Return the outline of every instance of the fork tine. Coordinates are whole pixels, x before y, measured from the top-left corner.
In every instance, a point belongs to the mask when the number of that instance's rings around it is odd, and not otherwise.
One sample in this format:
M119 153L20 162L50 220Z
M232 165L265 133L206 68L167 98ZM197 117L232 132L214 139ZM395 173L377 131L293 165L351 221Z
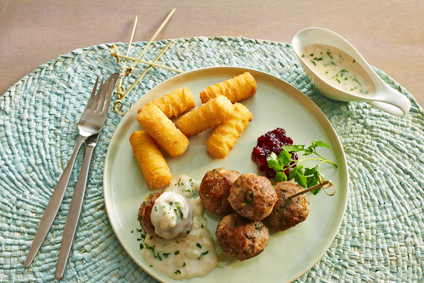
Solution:
M108 89L109 91L110 85L110 81L111 83L110 77L105 83L105 89L104 94L106 94L102 96L102 100L99 106L99 114L102 114L107 99L106 98L107 94L106 96Z
M97 91L96 98L92 106L91 110L95 112L97 112L102 99L105 87L104 88L105 83L103 77L102 80L100 84L99 90Z
M95 100L95 96L97 88L97 85L99 80L99 76L98 75L94 86L90 97L87 103L86 110L91 108L92 105L94 100Z
M119 76L119 73L114 73L108 80L109 83L108 83L106 91L106 94L102 109L101 109L100 113L103 114L104 111L108 112L109 107L111 99L111 97L113 94L113 88L115 87L117 80Z

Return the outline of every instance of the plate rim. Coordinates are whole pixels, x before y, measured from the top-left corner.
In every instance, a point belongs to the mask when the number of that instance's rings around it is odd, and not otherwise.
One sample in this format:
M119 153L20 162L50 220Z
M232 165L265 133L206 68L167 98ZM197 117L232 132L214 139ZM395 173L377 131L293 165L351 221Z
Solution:
M120 244L138 267L157 280L161 282L167 282L169 281L164 281L149 269L146 269L139 265L137 261L127 249L121 239L111 220L112 216L111 214L112 208L109 207L108 202L112 206L112 202L113 196L110 196L107 202L107 197L109 194L107 189L108 185L106 181L107 178L105 173L108 171L108 162L111 155L111 147L118 138L116 133L118 128L124 123L125 118L137 105L139 101L164 84L192 74L197 72L219 70L219 69L228 70L237 70L241 73L248 71L257 72L270 77L286 85L289 89L302 95L310 105L322 119L320 121L321 125L325 124L330 129L334 139L342 153L342 160L344 164L346 180L344 186L346 189L346 197L343 206L343 212L337 225L337 227L328 244L316 260L312 262L303 269L301 273L290 278L288 282L291 282L301 277L313 267L317 262L321 260L333 242L339 231L345 215L348 202L349 190L349 177L348 166L345 152L337 132L327 117L318 105L310 98L292 84L272 74L251 68L232 66L214 66L212 67L200 68L184 72L185 73L178 74L161 82L149 91L139 98L123 117L116 127L110 140L105 158L103 170L103 196L108 219L114 233ZM169 278L170 282L179 282L170 278ZM182 279L186 281L191 279Z

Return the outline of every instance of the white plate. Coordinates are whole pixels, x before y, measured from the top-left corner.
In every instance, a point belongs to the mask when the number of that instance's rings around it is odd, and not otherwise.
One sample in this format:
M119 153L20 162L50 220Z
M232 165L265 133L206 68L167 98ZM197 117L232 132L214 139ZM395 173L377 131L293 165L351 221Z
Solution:
M232 67L215 67L187 72L167 80L142 97L123 118L112 137L106 157L104 171L104 198L109 219L116 235L123 247L137 264L159 281L174 282L147 265L141 255L137 238L141 235L135 231L140 228L137 218L139 206L151 191L146 183L132 151L129 138L132 132L142 129L136 120L137 110L147 102L166 94L179 87L188 87L195 97L196 107L200 105L199 93L208 86L221 82L248 71L255 77L258 86L256 95L241 102L252 112L254 118L237 142L234 148L224 160L215 159L207 154L205 142L211 130L190 138L190 144L187 151L180 157L172 158L165 154L172 175L185 174L196 180L201 180L206 172L215 168L222 167L244 173L260 173L251 158L251 153L259 136L278 127L284 128L295 143L309 145L314 140L321 140L329 143L332 149L320 148L322 154L339 165L337 169L325 164L319 168L322 173L336 184L338 189L336 195L330 198L323 191L317 195L307 194L310 205L310 212L306 221L284 232L271 232L268 246L259 256L242 262L230 261L223 267L217 268L204 277L185 280L192 282L216 282L225 278L225 282L287 282L295 280L311 268L324 254L332 242L341 224L347 203L348 191L348 175L345 157L341 144L329 121L319 108L304 94L292 86L278 78L262 72ZM214 234L219 218L206 213L209 230Z

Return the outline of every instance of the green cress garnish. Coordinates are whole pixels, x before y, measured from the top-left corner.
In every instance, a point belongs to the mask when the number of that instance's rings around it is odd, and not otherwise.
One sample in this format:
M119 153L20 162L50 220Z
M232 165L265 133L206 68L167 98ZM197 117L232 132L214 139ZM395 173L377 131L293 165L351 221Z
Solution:
M287 168L293 168L289 174L289 179L294 179L300 185L305 188L308 188L318 184L320 182L319 177L323 175L318 170L320 165L327 162L337 168L337 164L327 159L318 153L317 152L317 147L325 147L330 149L330 146L322 141L315 141L315 139L309 147L305 148L305 145L296 145L282 146L282 150L278 156L272 152L268 157L267 161L270 168L276 171L276 175L274 179L275 182L287 181L287 177L284 172ZM319 164L314 167L304 169L302 165L298 165L299 163L308 160L312 160L319 161ZM295 160L291 159L292 154L297 152L303 152L303 156L314 155L318 157L312 157ZM318 188L311 191L315 196L322 188Z

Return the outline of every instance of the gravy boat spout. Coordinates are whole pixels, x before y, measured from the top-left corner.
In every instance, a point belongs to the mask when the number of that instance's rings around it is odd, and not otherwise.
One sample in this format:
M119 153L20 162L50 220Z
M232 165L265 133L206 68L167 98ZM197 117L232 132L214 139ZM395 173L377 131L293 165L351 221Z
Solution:
M374 71L371 67L361 55L346 39L329 30L315 27L305 29L296 34L292 41L293 48L306 74L318 90L324 95L332 99L342 101L361 101L366 102L374 107L396 116L405 116L409 111L411 107L411 103L408 98L396 90L387 85ZM305 54L305 47L307 51L312 46L319 46L319 48L331 48L344 54L356 64L355 68L360 71L359 75L366 77L369 82L370 92L365 94L353 93L351 89L342 89L343 81L348 79L344 74L349 73L349 70L343 69L342 64L343 57L339 55L341 59L338 57L330 61L340 61L340 71L335 76L341 75L344 78L326 77L323 75L328 73L325 68L331 64L323 64L323 71L319 71L318 63L322 64L322 58L330 60L327 56L333 58L330 53L330 49L326 52L320 52L320 57L316 54ZM361 84L356 79L356 77L352 77L360 86ZM330 62L335 66L334 62Z

